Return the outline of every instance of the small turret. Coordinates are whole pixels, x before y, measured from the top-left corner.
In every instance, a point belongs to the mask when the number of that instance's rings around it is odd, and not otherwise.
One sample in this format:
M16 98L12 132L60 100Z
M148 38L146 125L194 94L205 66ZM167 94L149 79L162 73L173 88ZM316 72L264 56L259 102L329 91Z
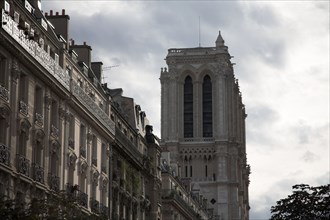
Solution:
M224 46L224 41L221 35L221 33L219 30L219 34L215 43L216 43L216 47L220 47Z

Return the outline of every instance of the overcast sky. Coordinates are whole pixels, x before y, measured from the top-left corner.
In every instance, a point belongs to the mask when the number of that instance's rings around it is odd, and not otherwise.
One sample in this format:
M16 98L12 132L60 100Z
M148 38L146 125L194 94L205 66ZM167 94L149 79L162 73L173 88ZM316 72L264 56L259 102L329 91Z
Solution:
M105 66L120 65L105 72L105 80L111 88L123 88L125 96L133 97L136 103L141 105L154 128L154 133L160 136L160 68L166 66L164 59L169 48L178 48L197 47L199 43L199 16L200 22L201 47L215 46L215 41L220 30L231 55L233 56L235 74L239 81L247 111L247 141L248 161L251 165L250 204L250 219L267 219L271 216L269 209L277 201L291 193L291 185L304 183L316 186L329 183L329 26L329 1L171 1L92 1L42 0L42 9L48 13L50 9L61 11L63 7L70 16L70 37L79 45L85 41L93 47L92 61L102 61Z

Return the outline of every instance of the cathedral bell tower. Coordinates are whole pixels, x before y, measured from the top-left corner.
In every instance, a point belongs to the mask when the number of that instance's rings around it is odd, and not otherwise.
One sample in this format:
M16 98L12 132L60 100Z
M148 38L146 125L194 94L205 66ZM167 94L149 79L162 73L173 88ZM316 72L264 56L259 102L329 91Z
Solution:
M199 191L204 197L208 198L208 207L213 208L216 215L214 219L230 220L239 219L249 219L249 203L248 190L250 169L246 161L245 121L246 115L237 79L235 78L228 48L219 32L214 47L178 48L169 49L166 58L167 68L162 68L160 77L161 85L161 146L163 151L170 153L170 164L180 178L189 178L193 184L193 190Z

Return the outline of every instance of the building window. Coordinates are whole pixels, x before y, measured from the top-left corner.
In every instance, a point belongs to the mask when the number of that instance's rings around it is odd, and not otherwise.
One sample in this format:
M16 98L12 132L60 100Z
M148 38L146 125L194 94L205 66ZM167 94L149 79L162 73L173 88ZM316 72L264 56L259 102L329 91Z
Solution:
M19 82L19 100L18 98L19 104L19 112L26 116L28 115L28 80L28 76L24 74L21 74Z
M43 109L43 92L41 88L37 86L35 89L35 101L34 105L35 115L35 123L42 126L44 122Z
M184 87L184 137L186 138L193 137L193 89L192 78L189 76L187 76L185 80Z
M192 177L193 172L193 168L191 164L190 166L190 177Z
M72 114L69 120L69 138L68 142L69 148L70 146L73 150L75 146L75 141L73 140L75 140L74 136L75 132L75 119L73 115Z
M205 177L209 176L208 175L208 167L209 166L205 165Z
M84 157L86 157L86 128L85 126L81 124L80 127L80 155Z
M8 88L8 82L9 82L8 78L8 74L6 70L6 65L7 63L5 58L0 55L0 86L3 86L4 88Z
M92 140L92 164L95 166L97 166L97 138L94 134Z
M203 84L203 137L211 137L213 136L212 121L212 85L211 80L209 75L207 75L204 77Z
M107 152L106 154L107 149L106 144L102 143L101 148L102 148L101 151L102 155L101 153L101 171L105 173L107 173Z

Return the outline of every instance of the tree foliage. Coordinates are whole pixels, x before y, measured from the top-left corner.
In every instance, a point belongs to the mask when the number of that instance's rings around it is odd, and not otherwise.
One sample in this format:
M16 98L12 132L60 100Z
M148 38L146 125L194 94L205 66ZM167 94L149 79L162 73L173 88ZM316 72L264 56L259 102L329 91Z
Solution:
M276 205L271 207L271 214L272 212L271 220L326 220L330 219L330 184L313 187L305 184L293 185L293 193L286 198L278 201Z
M64 219L77 219L82 220L86 219L101 220L107 219L106 216L90 214L83 212L81 208L77 205L75 197L65 192L59 192L61 193L52 194L47 196L47 199L39 199L33 198L29 203L25 203L22 201L13 200L3 196L0 196L0 219L13 220L41 220L45 219L49 220Z

